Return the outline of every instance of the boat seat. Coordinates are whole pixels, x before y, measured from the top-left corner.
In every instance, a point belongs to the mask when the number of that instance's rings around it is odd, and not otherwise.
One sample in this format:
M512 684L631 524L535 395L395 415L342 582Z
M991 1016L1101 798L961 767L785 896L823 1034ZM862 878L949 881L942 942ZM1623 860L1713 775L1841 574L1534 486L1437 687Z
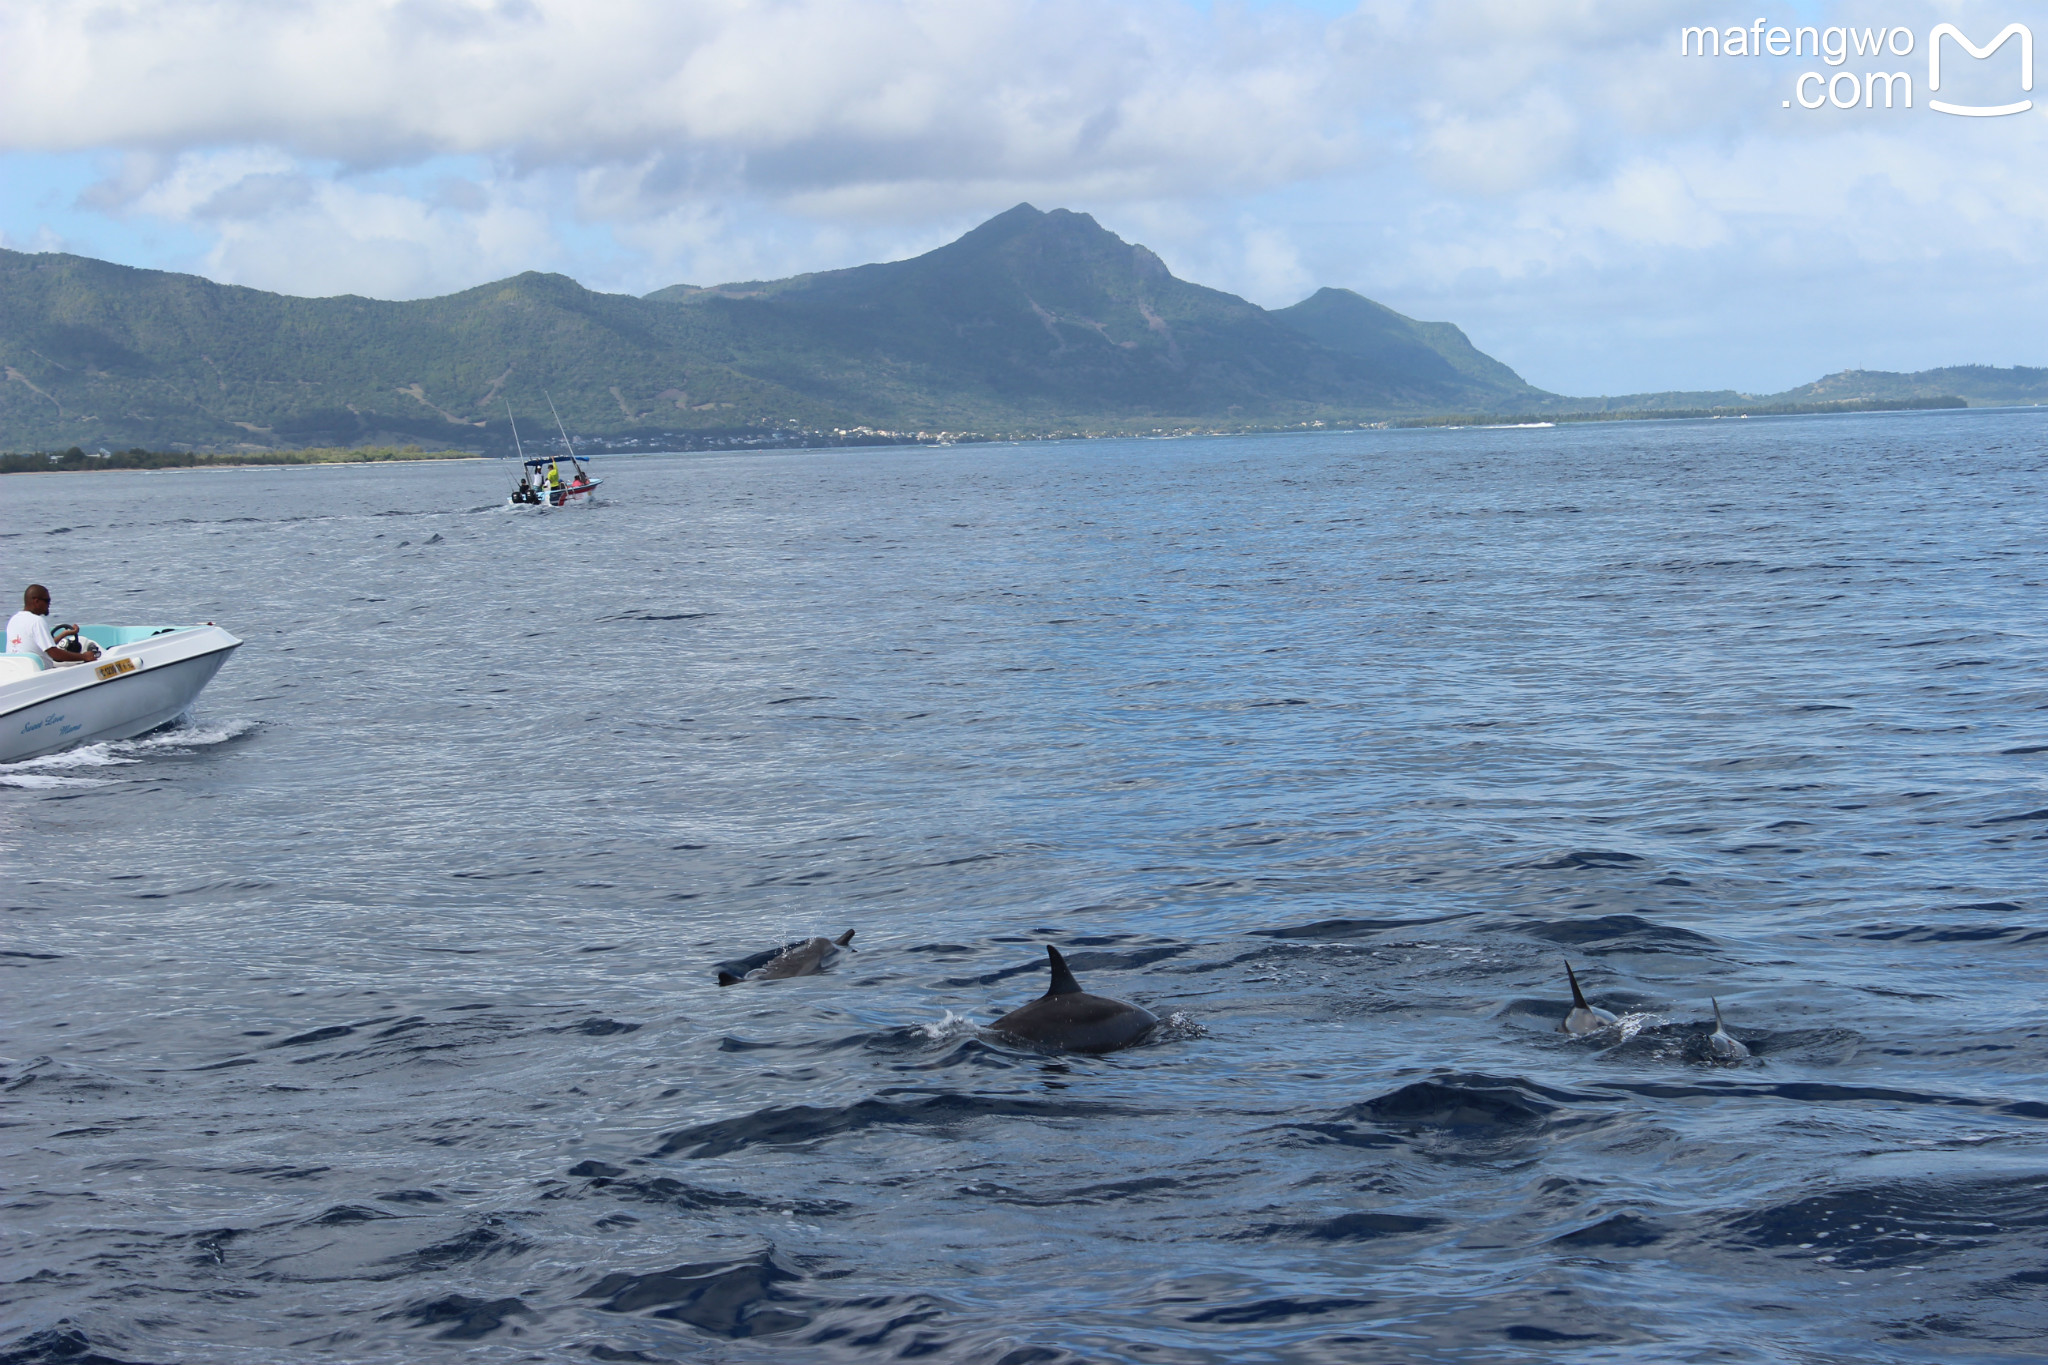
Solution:
M23 680L36 675L47 667L47 661L38 655L25 653L8 653L0 656L0 684Z

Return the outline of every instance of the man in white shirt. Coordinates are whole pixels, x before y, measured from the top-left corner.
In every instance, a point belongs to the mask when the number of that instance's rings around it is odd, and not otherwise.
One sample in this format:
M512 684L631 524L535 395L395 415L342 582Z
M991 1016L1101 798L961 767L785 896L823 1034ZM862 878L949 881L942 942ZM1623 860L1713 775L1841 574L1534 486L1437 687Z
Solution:
M24 609L10 618L7 627L7 653L41 654L51 662L62 663L87 662L97 658L100 653L98 645L87 642L84 650L62 648L56 645L46 622L51 603L50 594L42 584L31 584L24 593Z

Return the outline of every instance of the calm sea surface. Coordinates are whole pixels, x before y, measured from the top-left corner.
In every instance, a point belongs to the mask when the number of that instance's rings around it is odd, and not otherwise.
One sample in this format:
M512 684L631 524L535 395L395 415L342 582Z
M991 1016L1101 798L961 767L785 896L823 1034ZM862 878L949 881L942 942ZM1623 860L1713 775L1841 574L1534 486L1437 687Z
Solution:
M0 770L0 1361L688 1361L1283 1362L2040 1360L2048 1332L2048 410L600 461L606 501L552 515L507 512L500 464L20 476L0 482L0 588L49 583L59 620L223 623L247 640L180 729ZM1045 988L1044 943L1060 945L1085 986L1172 1017L1154 1043L1105 1058L1046 1057L977 1031ZM826 977L717 989L718 963L851 927L860 951ZM1622 1027L1586 1040L1559 1035L1566 957ZM1707 1061L1712 995L1753 1060Z

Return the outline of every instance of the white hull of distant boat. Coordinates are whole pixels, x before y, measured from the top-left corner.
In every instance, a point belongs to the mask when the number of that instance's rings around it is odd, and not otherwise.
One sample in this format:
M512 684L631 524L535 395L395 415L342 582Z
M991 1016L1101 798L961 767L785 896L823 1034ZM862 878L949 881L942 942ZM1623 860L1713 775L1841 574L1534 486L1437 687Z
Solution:
M30 655L0 655L0 762L14 762L81 745L131 738L163 725L182 715L242 641L217 626L178 628L83 626L81 634L102 645L102 656L90 663L53 664Z
M532 493L528 499L523 499L517 491L508 499L508 505L515 510L529 507L539 512L570 505L574 499L593 493L603 482L602 478L551 488L544 488L545 498L539 493Z

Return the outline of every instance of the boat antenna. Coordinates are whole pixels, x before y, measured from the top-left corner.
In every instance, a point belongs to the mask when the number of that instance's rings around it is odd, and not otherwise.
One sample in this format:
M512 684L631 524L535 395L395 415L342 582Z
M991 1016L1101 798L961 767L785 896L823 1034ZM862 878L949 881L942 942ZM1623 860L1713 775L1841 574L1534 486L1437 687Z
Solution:
M559 430L572 462L579 462L572 443L566 432L555 406L552 402L551 394L544 390L544 394L547 398L552 414L557 422Z

